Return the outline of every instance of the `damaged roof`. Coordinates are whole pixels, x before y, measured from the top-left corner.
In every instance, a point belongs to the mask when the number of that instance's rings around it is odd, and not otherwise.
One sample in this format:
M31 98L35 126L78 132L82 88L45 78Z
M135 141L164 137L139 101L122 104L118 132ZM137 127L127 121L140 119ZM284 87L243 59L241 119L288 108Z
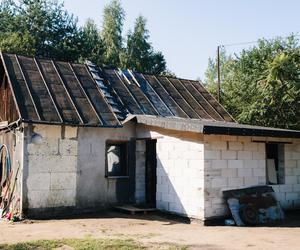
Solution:
M113 127L122 126L122 121L130 115L148 115L162 117L175 117L208 121L235 122L229 114L201 84L197 81L161 76L149 75L133 72L128 70L102 69L91 63L81 64L64 62L21 56L13 54L1 53L1 60L8 79L20 118L26 122L75 125Z

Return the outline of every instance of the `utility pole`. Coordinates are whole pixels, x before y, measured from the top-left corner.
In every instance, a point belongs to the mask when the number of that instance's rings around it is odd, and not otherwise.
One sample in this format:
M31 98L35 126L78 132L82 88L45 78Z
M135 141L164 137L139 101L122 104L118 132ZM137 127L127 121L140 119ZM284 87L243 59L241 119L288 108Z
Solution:
M217 79L218 77L217 82L217 96L219 103L221 100L221 86L220 71L220 46L217 46Z

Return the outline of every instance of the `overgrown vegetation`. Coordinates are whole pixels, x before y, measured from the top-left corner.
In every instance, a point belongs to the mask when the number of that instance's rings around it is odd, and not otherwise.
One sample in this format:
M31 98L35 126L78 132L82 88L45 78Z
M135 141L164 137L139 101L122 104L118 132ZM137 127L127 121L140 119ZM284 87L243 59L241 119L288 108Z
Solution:
M257 45L245 50L238 54L233 56L227 55L224 49L221 53L221 77L222 103L227 109L239 122L257 125L296 129L300 129L300 48L299 41L293 35L285 39L281 38L270 40L261 39ZM216 93L217 72L215 60L210 59L206 75L205 83L212 92Z
M131 250L148 249L148 247L142 245L130 239L123 240L115 239L92 239L89 238L85 239L75 239L53 240L42 240L13 244L0 244L0 249L5 250L42 250L63 249L86 250L106 250L104 249L113 250ZM159 249L180 250L184 250L188 248L181 246L163 244L154 246L150 246L151 249Z
M67 61L79 61L90 60L101 66L117 67L122 68L130 68L145 73L152 73L159 74L166 71L166 62L161 52L156 52L149 41L149 33L146 27L146 19L140 15L136 20L133 32L129 31L126 40L122 37L125 14L119 0L113 0L104 8L104 18L101 31L97 26L93 20L88 20L83 27L79 27L76 18L65 10L62 2L49 0L22 0L18 1L10 0L3 0L0 4L0 50L7 52L50 58Z

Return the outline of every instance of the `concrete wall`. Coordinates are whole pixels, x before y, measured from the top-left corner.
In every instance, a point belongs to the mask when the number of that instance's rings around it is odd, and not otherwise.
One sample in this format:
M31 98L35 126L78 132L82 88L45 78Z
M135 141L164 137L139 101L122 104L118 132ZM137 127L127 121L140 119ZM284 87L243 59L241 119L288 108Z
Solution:
M77 154L78 150L77 129L72 127L65 127L50 125L36 125L26 127L25 132L25 153L24 176L24 209L38 209L60 207L74 207L76 203L77 168ZM34 135L40 136L40 142L34 143L32 139Z
M132 178L122 180L105 177L105 149L107 140L120 140L128 141L135 136L135 127L129 124L122 128L94 128L61 126L49 125L37 125L26 127L25 147L24 182L24 209L28 209L33 212L42 210L48 208L65 209L66 207L75 208L100 208L119 201L118 189L124 192L128 191L127 187L129 182L134 183ZM32 142L32 136L37 133L42 139L40 144L36 144ZM133 168L136 166L129 166Z
M187 133L161 129L153 127L147 127L142 125L138 125L137 130L137 138L148 138L157 139L157 185L156 202L157 208L182 215L202 219L204 214L204 195L203 191L204 179L204 174L203 157L204 147L201 141L202 135L194 133Z
M129 201L134 202L134 193L135 189L134 185L135 181L135 164L133 159L132 164L128 166L130 170L130 178L121 179L111 178L105 178L105 149L107 140L128 141L135 138L135 126L129 123L122 128L79 128L78 135L78 163L77 170L78 168L77 185L77 207L100 207L119 202L129 203Z

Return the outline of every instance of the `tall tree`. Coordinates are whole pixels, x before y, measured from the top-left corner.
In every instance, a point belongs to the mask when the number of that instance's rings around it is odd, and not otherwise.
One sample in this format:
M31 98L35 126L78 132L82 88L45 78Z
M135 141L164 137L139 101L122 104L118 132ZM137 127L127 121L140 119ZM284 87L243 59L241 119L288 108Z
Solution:
M126 55L123 61L125 67L133 69L135 71L146 73L150 73L159 74L166 70L166 63L162 53L158 52L154 52L153 48L149 41L149 32L146 27L146 20L143 16L139 16L135 22L134 31L128 33L127 42Z
M234 60L231 60L230 70L224 77L222 84L223 103L229 111L239 122L266 126L287 128L300 129L300 50L299 41L293 36L286 39L279 38L272 40L260 40L258 45L242 51Z
M123 52L123 41L122 36L123 22L125 17L125 13L121 5L119 0L114 0L104 8L104 15L102 31L101 36L103 41L104 53L103 58L105 66L117 67L121 67L121 61L120 59Z
M94 21L90 19L89 18L83 27L82 32L82 46L81 57L81 61L88 60L89 60L96 64L101 65L103 64L103 57L104 51L102 39L101 39L99 31Z
M64 60L76 60L80 49L80 38L76 19L63 8L63 4L57 1L41 0L22 0L15 3L9 0L4 0L4 2L1 6L0 25L1 33L0 37L1 41L0 43L1 49L10 52L14 52L23 53L45 57L49 57ZM5 22L10 24L8 26L4 26Z

